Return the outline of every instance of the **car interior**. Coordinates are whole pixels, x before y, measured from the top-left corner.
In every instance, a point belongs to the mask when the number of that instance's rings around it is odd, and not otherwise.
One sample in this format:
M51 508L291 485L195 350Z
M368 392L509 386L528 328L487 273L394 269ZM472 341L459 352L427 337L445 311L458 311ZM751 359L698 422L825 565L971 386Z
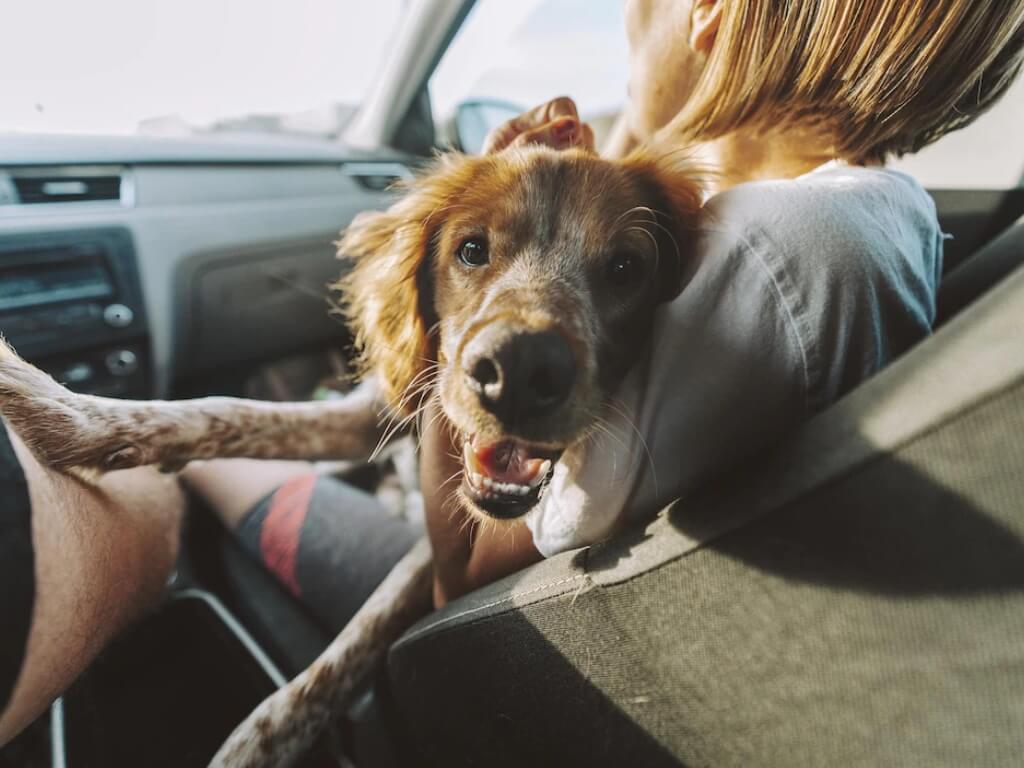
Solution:
M1024 673L1024 122L1024 83L1019 83L989 115L896 167L918 176L932 194L947 241L935 334L771 450L663 511L655 520L594 547L559 555L455 601L421 620L396 643L348 716L302 765L491 765L886 764L1013 763L1020 758ZM353 65L365 86L346 111L334 106L326 130L320 116L249 113L200 129L151 109L123 135L95 135L93 128L48 132L37 109L0 138L0 331L22 355L77 391L140 399L228 395L283 399L311 396L348 369L349 334L332 309L329 286L346 267L332 243L356 214L388 205L394 188L442 149L478 150L487 131L526 107L570 90L597 127L622 105L626 67L619 1L586 3L588 22L567 27L582 12L579 0L503 3L497 0L395 2L356 11L353 4L309 3L325 15L279 31L295 50L304 45L297 31L339 24L347 41L365 35L374 51ZM44 717L0 753L0 766L204 766L228 733L258 702L309 664L334 636L229 537L215 518L196 501L188 516L180 562L164 603L108 649ZM531 71L487 63L519 60L558 32L571 65ZM370 487L375 475L361 467L344 469L350 481ZM89 77L122 78L108 62ZM955 670L956 687L934 673L939 666Z

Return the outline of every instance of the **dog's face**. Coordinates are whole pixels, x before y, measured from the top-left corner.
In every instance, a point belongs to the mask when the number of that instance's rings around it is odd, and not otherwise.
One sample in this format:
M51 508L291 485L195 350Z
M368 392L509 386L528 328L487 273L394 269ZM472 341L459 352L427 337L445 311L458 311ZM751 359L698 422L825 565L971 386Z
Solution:
M460 492L472 510L502 519L520 517L536 504L553 464L565 448L590 434L600 411L645 346L655 306L680 291L690 231L701 200L690 174L642 157L614 163L583 152L558 152L536 148L477 158L450 157L412 186L409 194L387 212L360 218L346 233L340 252L360 258L344 286L366 365L382 377L389 396L404 410L415 406L420 392L437 392L443 411L461 438L464 469Z

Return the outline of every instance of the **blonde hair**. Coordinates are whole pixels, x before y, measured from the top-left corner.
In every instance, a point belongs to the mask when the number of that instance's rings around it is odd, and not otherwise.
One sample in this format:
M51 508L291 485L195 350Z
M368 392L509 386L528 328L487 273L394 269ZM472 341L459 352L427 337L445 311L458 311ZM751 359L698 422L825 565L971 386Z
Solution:
M1024 63L1024 0L724 0L723 17L709 61L694 93L672 127L699 141L719 137L742 127L762 129L812 124L834 137L836 157L859 162L871 162L916 151L979 117L1004 94Z

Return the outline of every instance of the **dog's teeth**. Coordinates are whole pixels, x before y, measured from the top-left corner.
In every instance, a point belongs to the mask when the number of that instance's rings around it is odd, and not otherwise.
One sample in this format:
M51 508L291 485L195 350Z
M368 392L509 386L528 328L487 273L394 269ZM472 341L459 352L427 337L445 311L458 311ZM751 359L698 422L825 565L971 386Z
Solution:
M490 477L482 476L482 482L483 486L488 489L491 489L494 484Z
M546 459L540 466L534 476L530 479L529 484L530 488L534 488L541 484L546 477L551 468L552 464L551 461Z
M482 476L476 472L472 472L470 475L471 484L476 487L480 487L482 483Z
M473 450L469 441L464 442L463 451L463 456L465 468L471 473L478 476L482 474L482 468Z

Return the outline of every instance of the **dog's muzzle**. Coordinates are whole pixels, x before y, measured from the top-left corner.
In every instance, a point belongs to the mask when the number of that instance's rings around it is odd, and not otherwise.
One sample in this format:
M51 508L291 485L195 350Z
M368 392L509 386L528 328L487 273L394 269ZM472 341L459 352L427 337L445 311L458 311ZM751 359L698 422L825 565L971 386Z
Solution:
M574 387L577 367L573 350L564 335L552 330L542 331L512 332L498 324L479 332L463 351L463 369L467 386L477 397L481 406L496 417L507 432L516 433L553 415L567 399Z
M552 428L575 388L578 367L572 347L564 335L556 330L522 330L498 322L480 331L467 345L462 354L462 370L466 387L475 396L480 407L497 420L498 434L486 438L479 435L465 435L463 448L464 492L477 507L490 516L505 519L520 517L536 504L561 450L551 442Z

